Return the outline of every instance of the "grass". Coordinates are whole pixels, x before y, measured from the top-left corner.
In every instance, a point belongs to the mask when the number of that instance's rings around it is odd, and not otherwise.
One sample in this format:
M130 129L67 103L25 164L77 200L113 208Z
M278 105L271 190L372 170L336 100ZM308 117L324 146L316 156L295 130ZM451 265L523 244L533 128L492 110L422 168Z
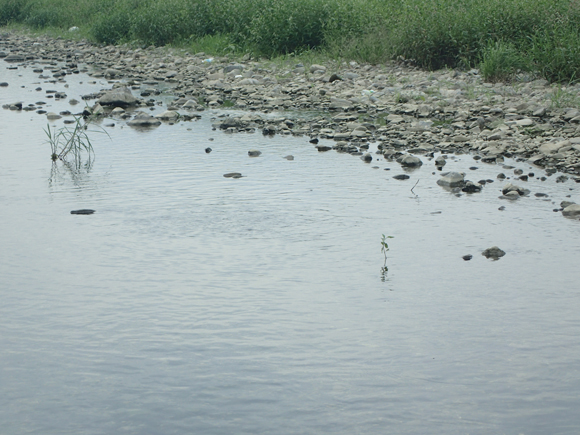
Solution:
M553 89L549 96L550 98L550 108L580 108L580 94L577 89L576 91L571 91L560 85L556 85Z
M0 26L18 23L34 29L60 29L65 35L71 26L79 27L79 34L106 45L137 41L143 45L175 45L216 55L235 54L270 58L282 55L314 52L330 58L354 60L379 64L393 58L411 59L422 68L438 69L443 67L480 68L489 81L510 81L518 71L530 71L553 82L575 82L580 80L580 0L428 0L94 0L0 0Z
M51 150L51 160L54 162L60 160L68 164L72 164L76 169L80 168L84 160L83 158L86 154L86 161L88 166L90 166L94 157L94 150L90 139L88 135L87 126L83 121L81 117L75 117L75 122L73 127L64 127L57 129L52 129L48 123L45 131ZM72 161L68 159L72 156Z

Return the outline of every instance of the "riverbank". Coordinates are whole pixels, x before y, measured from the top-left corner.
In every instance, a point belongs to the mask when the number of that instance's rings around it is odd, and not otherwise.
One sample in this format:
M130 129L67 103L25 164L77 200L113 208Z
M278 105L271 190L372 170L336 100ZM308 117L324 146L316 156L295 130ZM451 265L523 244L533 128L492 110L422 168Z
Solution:
M234 61L227 57L212 57L204 53L190 54L182 50L150 47L145 49L122 46L97 47L86 41L75 41L5 32L0 38L0 52L7 67L37 67L41 78L56 83L65 81L68 74L86 70L93 78L106 78L111 86L99 93L83 96L92 113L108 114L114 107L94 103L111 88L128 86L136 96L136 106L144 107L160 104L156 95L171 94L174 98L167 108L166 121L194 117L207 108L230 107L254 111L255 116L221 118L214 125L230 133L259 129L266 134L304 135L311 139L322 138L334 139L337 150L354 153L364 152L367 142L376 142L379 151L389 158L398 158L407 150L416 154L451 153L476 153L483 161L497 162L507 157L524 159L537 166L574 175L580 174L580 85L566 87L550 85L546 80L520 75L519 81L510 84L485 82L478 70L463 71L451 70L425 71L403 63L388 62L377 66L353 62L328 62L324 65L302 63L261 61ZM4 107L15 110L35 110L34 101ZM267 120L260 112L282 111L284 116ZM136 113L122 110L115 113L130 122Z

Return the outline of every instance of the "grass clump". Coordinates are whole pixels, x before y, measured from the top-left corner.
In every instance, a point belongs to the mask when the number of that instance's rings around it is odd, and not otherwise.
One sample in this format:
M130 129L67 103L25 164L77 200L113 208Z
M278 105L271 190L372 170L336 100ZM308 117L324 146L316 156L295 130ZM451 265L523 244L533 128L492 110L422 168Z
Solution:
M75 117L75 122L73 127L64 127L57 129L51 129L49 123L45 131L51 150L51 160L55 162L59 160L80 169L86 155L86 162L87 166L91 166L94 156L94 150L88 134L87 127L81 117ZM72 157L72 161L68 161L69 157Z
M512 44L501 41L489 44L483 52L482 59L480 66L480 71L483 77L486 81L493 82L507 81L521 71L528 71L531 67L526 57Z

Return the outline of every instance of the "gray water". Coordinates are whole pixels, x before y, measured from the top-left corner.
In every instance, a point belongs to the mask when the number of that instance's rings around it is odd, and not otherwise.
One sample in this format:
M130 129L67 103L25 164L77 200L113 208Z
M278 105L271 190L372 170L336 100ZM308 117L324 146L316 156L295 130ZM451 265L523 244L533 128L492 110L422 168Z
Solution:
M403 183L391 177L403 172L397 163L380 160L369 165L350 155L317 152L305 137L265 137L260 134L228 135L211 129L211 118L222 112L204 112L201 120L139 132L117 121L105 120L101 127L110 134L90 133L96 155L92 169L70 172L60 163L53 169L44 134L46 119L39 114L2 110L0 122L0 434L42 434L574 434L580 432L580 269L580 223L552 211L563 199L580 200L576 183L532 180L524 184L533 194L512 203L499 199L501 183L488 184L480 194L456 196L436 185L439 175L430 161ZM1 65L0 78L11 86L0 89L0 103L46 101L57 112L70 106L45 98L45 89L66 90L70 99L111 85L103 82L88 86L86 76L68 77L70 87L42 82L29 69L7 70ZM466 171L471 180L491 178L508 170L461 155L449 161L445 169ZM496 244L507 252L498 262L481 257L481 251ZM381 274L384 259L380 250L381 234L390 235L386 277ZM94 216L70 215L71 209L95 208ZM524 163L505 162L539 175L543 172ZM264 153L258 158L249 158L246 152L255 147ZM242 179L225 179L223 173L242 172ZM548 200L532 196L537 192L548 193Z

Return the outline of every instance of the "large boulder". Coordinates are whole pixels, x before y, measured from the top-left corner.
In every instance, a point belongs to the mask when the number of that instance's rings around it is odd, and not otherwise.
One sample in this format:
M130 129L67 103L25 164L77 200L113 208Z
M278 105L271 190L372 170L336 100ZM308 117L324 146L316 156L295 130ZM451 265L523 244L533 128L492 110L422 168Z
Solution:
M121 87L107 91L97 102L102 106L124 107L123 108L139 105L139 100L133 96L129 88L125 87Z

